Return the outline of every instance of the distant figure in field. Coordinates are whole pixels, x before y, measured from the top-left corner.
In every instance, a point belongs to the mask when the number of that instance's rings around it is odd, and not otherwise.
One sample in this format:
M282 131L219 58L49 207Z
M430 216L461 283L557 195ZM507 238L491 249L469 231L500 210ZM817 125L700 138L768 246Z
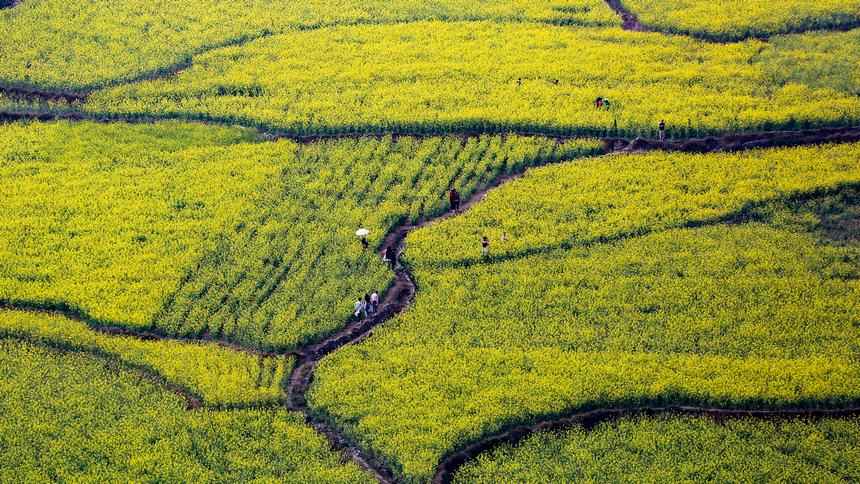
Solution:
M371 297L369 294L365 294L364 299L364 303L366 310L367 314L373 312L374 308L372 304Z
M481 243L482 247L482 256L487 256L488 252L489 242L488 236L484 236Z
M373 310L375 313L378 309L379 305L379 296L377 291L375 291L371 294L370 298Z
M506 231L504 234L503 232L502 240L503 242L507 242L509 240Z
M661 142L665 142L665 133L666 125L664 120L661 120L658 126L659 136L660 143Z
M396 255L393 248L389 245L385 250L383 260L389 264L392 270L394 270L396 266Z
M361 243L363 247L363 249L367 249L369 245L369 243L365 236L362 236L361 241Z
M459 210L461 198L459 192L455 188L450 191L449 196L450 207L452 212Z
M559 86L559 80L557 79L556 78L553 82L553 84L557 86L558 84Z
M359 319L367 316L365 304L361 297L359 297L354 305L355 313L354 311L354 316Z
M522 85L522 78L518 78L516 82L518 87Z
M602 109L604 104L604 101L602 97L598 97L595 101L595 108L598 109Z
M606 99L603 100L603 105L604 109L608 110L611 108L611 104L610 100Z

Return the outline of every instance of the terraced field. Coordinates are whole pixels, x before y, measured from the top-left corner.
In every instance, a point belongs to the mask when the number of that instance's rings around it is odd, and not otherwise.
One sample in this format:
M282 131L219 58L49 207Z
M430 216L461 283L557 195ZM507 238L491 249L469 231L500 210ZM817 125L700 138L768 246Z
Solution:
M0 481L404 482L737 481L852 482L860 478L860 150L858 6L854 3L623 0L379 2L224 2L0 1L0 373ZM380 304L360 307L375 292Z

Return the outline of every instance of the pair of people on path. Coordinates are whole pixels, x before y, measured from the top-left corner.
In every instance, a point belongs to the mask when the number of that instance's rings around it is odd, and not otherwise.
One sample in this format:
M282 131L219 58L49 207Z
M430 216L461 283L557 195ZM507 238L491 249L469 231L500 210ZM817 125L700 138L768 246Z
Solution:
M361 319L365 318L370 314L375 313L379 307L379 297L378 292L375 291L371 294L365 294L363 298L359 297L353 306L355 310L354 315L357 318Z

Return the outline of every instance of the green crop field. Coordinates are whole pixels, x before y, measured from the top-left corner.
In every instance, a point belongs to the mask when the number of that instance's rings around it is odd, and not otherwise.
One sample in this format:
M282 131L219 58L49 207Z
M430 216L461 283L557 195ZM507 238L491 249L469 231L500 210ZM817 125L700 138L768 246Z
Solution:
M225 1L0 0L0 482L300 482L304 483L855 482L860 479L860 8L857 1L647 0Z

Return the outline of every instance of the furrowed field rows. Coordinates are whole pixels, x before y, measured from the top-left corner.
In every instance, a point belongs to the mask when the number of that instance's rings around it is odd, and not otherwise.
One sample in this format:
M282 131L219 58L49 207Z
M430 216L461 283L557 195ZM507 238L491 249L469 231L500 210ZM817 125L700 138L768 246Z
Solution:
M658 121L666 119L670 137L692 137L719 132L857 124L860 117L855 64L860 56L860 30L842 33L817 33L773 38L770 43L709 44L682 37L638 33L609 28L557 28L537 24L423 23L331 28L284 34L200 55L190 68L171 78L126 85L96 93L81 108L98 116L191 118L275 129L292 134L396 131L423 133L509 131L632 137L640 134L655 137ZM610 100L609 107L595 107L598 96Z
M302 30L334 25L386 24L426 20L454 21L487 20L503 22L533 21L551 24L612 26L621 22L602 0L538 0L527 2L484 0L465 2L457 0L442 0L429 3L416 0L330 2L319 0L296 2L273 2L262 0L249 0L241 2L221 2L213 0L130 0L119 3L106 0L28 0L12 9L0 11L0 85L51 90L84 91L137 79L162 76L188 65L193 55L215 47L238 44L253 39L297 29Z
M839 29L843 30L860 26L860 0L830 0L826 1L778 0L763 2L755 0L618 0L626 9L634 14L645 28L662 32L693 35L698 37L720 41L731 41L818 29Z
M301 482L373 482L352 463L345 463L329 449L326 441L303 424L301 417L283 410L212 410L186 411L182 399L137 374L91 356L47 351L27 343L0 339L0 425L0 482L68 481L116 481L209 482L222 481L283 480Z
M132 337L112 336L99 333L88 327L86 323L61 316L22 311L4 310L0 312L0 336L25 340L65 350L88 352L157 374L172 385L182 388L203 402L207 407L241 407L258 406L276 403L284 399L283 386L289 375L293 359L288 357L261 357L224 348L212 343L183 343L171 341L145 341Z
M651 482L707 481L712 482L766 482L789 481L816 482L851 482L860 472L860 419L805 421L731 420L720 424L709 418L666 415L657 417L642 417L601 424L590 430L573 429L568 431L536 434L517 447L504 446L467 464L455 475L454 483L507 481L541 483L584 481L636 481L647 475Z
M345 348L320 362L309 396L311 406L331 416L349 435L380 453L406 480L427 480L442 457L463 445L516 424L588 408L691 403L729 408L844 407L860 402L860 376L856 364L860 306L860 248L823 239L813 211L796 211L800 200L837 209L860 181L856 153L860 144L702 156L660 153L602 158L538 170L498 190L467 214L426 228L408 237L406 256L421 289L413 306L361 345ZM449 267L433 259L462 251L455 241L470 238L474 216L493 203L506 220L517 220L541 206L547 222L561 228L581 218L587 206L605 215L599 218L655 227L632 238L592 245L588 233L576 234L568 250L557 249L542 255ZM552 235L553 230L539 224L526 231L508 231L508 242L502 240L505 223L486 219L484 228L491 229L490 254L538 233ZM674 229L675 222L698 221L697 206L713 215L737 213L730 224ZM669 166L691 184L680 197L665 190ZM416 252L412 242L432 239L444 250ZM664 211L641 211L638 207L662 206L659 201L677 200ZM613 202L603 207L590 201L599 195ZM649 175L628 180L647 165ZM469 249L480 254L479 235ZM600 187L588 186L589 180L605 180ZM566 191L574 189L591 197L579 197ZM792 197L802 189L809 197Z
M337 140L301 145L288 141L164 150L137 151L164 125L135 127L109 147L102 144L120 128L108 125L58 123L54 124L12 124L3 128L8 144L1 164L8 195L1 204L7 216L0 224L0 300L49 308L72 308L97 323L183 336L205 336L233 341L252 347L281 350L298 347L346 324L356 297L375 290L384 292L393 277L374 252L392 226L444 211L444 194L454 186L467 196L504 173L519 172L529 166L592 154L603 150L601 141L575 140L564 142L517 137ZM359 225L371 230L370 248L363 250L354 234ZM59 138L86 134L89 141L59 146ZM176 145L191 144L177 133ZM167 123L181 134L183 125Z

